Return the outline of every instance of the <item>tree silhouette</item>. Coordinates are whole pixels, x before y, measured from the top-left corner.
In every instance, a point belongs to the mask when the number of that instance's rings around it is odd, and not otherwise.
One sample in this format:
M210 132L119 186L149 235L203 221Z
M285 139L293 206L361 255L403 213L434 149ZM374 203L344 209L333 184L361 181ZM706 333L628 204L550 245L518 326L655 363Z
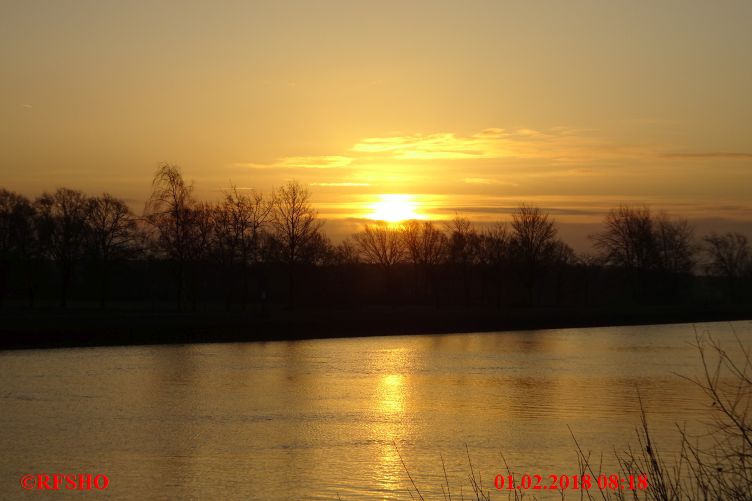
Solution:
M337 266L343 266L357 264L360 262L360 256L358 244L352 237L347 237L334 247L333 264Z
M317 213L310 204L310 192L297 181L291 181L276 190L274 197L273 221L276 237L281 246L282 257L288 269L289 297L289 306L294 308L295 302L296 268L306 254L306 247L319 231L324 222L317 219Z
M401 232L406 252L412 263L421 266L433 266L442 262L444 258L447 247L447 237L430 221L423 221L411 220L404 223L401 228Z
M2 308L8 279L9 270L16 265L27 260L32 254L35 246L34 221L35 212L31 203L27 198L4 189L0 189L0 308Z
M447 245L447 258L450 265L461 274L463 297L466 301L470 299L470 284L469 280L470 268L476 261L479 241L477 233L470 220L457 214L454 218L445 225L449 233Z
M695 263L694 256L696 252L694 240L694 230L686 219L672 219L666 213L662 213L658 216L655 226L655 236L658 259L658 265L661 270L669 274L684 275L691 273Z
M89 229L88 233L89 247L98 267L99 280L100 308L104 308L108 300L110 276L112 263L116 260L126 258L134 252L134 246L136 235L136 223L130 210L124 202L105 192L103 195L89 199L88 213L89 217Z
M226 199L220 203L210 208L210 215L211 223L214 229L212 237L210 254L213 260L218 263L223 274L226 285L224 292L225 296L225 307L228 312L231 308L233 293L233 287L240 265L241 248L243 236L243 229L238 223L240 219L233 212L233 204Z
M354 234L353 238L359 248L365 262L377 265L382 269L384 276L384 286L387 294L391 293L393 286L393 267L404 260L405 254L404 240L399 229L382 222L371 224L366 224L361 232Z
M553 220L538 208L523 204L512 215L511 255L515 265L521 274L523 283L528 294L528 302L533 303L537 284L545 267L549 264L555 247L557 231Z
M366 262L379 265L386 270L390 270L397 263L402 262L405 256L405 250L403 238L398 228L395 228L386 223L365 224L362 231L352 236L360 248L363 257Z
M507 226L504 222L497 222L483 232L480 236L479 242L480 246L479 255L483 266L488 269L489 273L483 273L483 283L487 284L489 280L493 282L496 288L496 307L499 308L501 304L503 282L505 273L511 262L511 250L510 248L511 236Z
M248 300L249 273L256 269L260 258L260 247L262 239L262 233L271 222L274 208L272 201L266 199L261 192L253 190L247 193L242 193L234 186L225 194L224 209L229 214L231 229L237 241L238 258L241 269L241 308L245 310Z
M434 294L434 273L436 266L443 262L447 251L448 243L446 235L442 232L430 221L409 220L402 225L401 232L406 254L412 264L417 267L428 285L430 294Z
M605 219L605 230L590 236L594 241L594 247L598 249L601 260L605 265L621 269L626 273L626 282L633 298L639 301L643 301L647 298L645 293L651 291L647 281L648 271L658 268L659 258L654 222L649 207L635 208L623 205L616 209L611 209Z
M36 298L59 298L63 308L75 294L76 300L97 301L101 309L113 302L109 292L117 290L120 298L158 310L161 302L177 298L177 307L208 308L223 302L227 309L250 304L252 291L270 303L294 305L303 299L320 308L341 305L364 306L372 300L411 305L450 302L455 305L508 307L545 304L572 307L625 307L625 291L644 304L694 305L732 300L739 306L752 290L752 251L746 237L737 233L707 235L702 241L702 274L695 274L699 249L688 221L644 208L622 206L609 211L601 231L591 236L598 256L578 255L558 237L554 220L541 209L524 204L513 212L510 222L475 225L460 215L446 221L409 220L400 224L370 223L342 242L332 241L322 230L307 189L294 180L268 195L231 186L218 201L198 201L176 165L161 164L156 171L142 220L134 218L123 201L107 193L91 199L80 191L64 188L37 197L34 202L0 187L0 306L15 307L26 292L33 308Z
M617 209L612 209L606 217L604 231L591 236L603 263L626 271L628 283L634 296L643 300L648 296L658 294L674 297L685 288L687 277L691 274L694 263L695 248L693 230L686 220L673 218L664 213L654 217L648 207L636 208L621 206Z
M713 233L703 239L706 244L705 251L709 259L706 268L710 274L725 278L731 298L736 299L738 295L738 283L741 278L752 273L752 252L747 239L743 234L729 232L721 235Z
M84 253L89 221L89 200L82 192L65 188L60 188L51 194L45 193L38 198L35 203L37 214L39 241L41 247L55 263L58 268L60 276L60 306L66 308L69 288L74 269Z
M572 248L561 240L556 240L551 247L549 257L549 265L552 269L550 273L553 277L555 281L555 304L560 305L564 296L563 292L565 283L566 272L569 268L574 267L577 263L577 256Z
M650 211L647 207L636 208L623 205L616 209L611 209L605 219L605 230L592 236L595 247L601 251L601 256L605 264L624 268L631 271L643 271L655 267L657 260L657 245L655 237L653 220Z
M177 284L177 308L182 309L184 300L186 275L186 269L196 250L195 241L197 235L195 221L196 214L194 210L196 203L192 196L193 186L185 183L179 167L165 163L159 166L152 181L152 192L144 211L144 218L156 232L154 243L159 252L175 264L175 276Z

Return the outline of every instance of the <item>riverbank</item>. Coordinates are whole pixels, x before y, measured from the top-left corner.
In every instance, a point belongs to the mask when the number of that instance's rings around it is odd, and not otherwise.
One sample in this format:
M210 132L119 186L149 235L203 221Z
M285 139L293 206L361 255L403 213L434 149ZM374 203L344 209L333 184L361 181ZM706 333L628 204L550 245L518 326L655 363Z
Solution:
M256 310L245 312L208 311L186 312L146 311L122 308L104 311L84 308L62 310L58 309L14 310L0 312L0 349L13 349L220 342L270 341L386 335L473 332L629 325L661 324L752 319L752 307L748 305L725 305L702 308L670 307L593 308L589 309L557 308L518 308L497 310L464 308L450 309L385 307L335 310L283 309Z

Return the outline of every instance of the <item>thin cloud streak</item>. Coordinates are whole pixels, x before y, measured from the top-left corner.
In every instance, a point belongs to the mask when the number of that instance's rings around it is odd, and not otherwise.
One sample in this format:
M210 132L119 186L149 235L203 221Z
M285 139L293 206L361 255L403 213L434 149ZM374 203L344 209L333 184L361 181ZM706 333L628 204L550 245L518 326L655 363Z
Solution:
M662 155L664 158L675 159L701 159L705 158L720 159L752 159L752 153L742 152L698 152L696 153L669 153Z
M546 159L563 162L574 161L587 161L620 157L644 156L650 152L640 147L615 144L594 136L587 131L563 127L559 127L544 131L525 129L508 130L499 128L488 128L467 137L449 132L422 134L398 135L363 139L351 148L351 152L377 157L384 156L398 160L434 160L501 159L508 158L531 159Z
M346 182L314 182L309 184L309 186L332 187L363 187L370 186L370 183Z
M350 157L334 155L326 155L322 156L305 156L285 157L274 163L270 164L248 163L236 163L235 166L257 169L289 169L293 168L312 169L325 169L340 168L348 166L354 160Z
M467 177L462 180L465 184L478 185L502 185L516 187L520 185L517 183L490 178L478 177Z
M524 128L510 130L498 128L488 128L467 136L451 132L400 134L363 138L341 153L333 155L284 157L272 163L264 164L248 162L233 165L255 169L342 169L366 171L375 166L382 170L385 165L393 170L402 165L413 165L417 162L476 161L502 160L507 159L547 161L554 165L575 163L582 164L628 159L640 159L654 157L657 150L653 147L618 144L596 136L592 131L562 127L556 127L544 131ZM484 176L468 176L466 183L482 184L481 178L492 179ZM504 183L500 180L493 179L494 183Z

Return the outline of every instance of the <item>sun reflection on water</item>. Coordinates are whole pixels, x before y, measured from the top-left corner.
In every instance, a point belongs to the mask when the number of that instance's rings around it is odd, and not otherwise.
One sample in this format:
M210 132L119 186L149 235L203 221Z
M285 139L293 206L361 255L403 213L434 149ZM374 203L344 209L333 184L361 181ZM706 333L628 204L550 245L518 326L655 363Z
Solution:
M384 358L379 360L379 365L385 370L378 375L373 402L374 421L372 427L372 437L378 445L377 449L378 461L375 465L373 476L375 490L381 491L383 499L393 499L396 494L407 489L400 459L395 445L403 442L408 438L410 426L405 417L408 400L408 387L409 379L408 375L397 373L398 368L405 366L405 350L386 350L381 353Z
M405 402L403 384L404 384L405 376L397 374L391 374L382 377L379 387L379 405L380 409L383 414L393 414L397 413L402 414L404 410L404 406Z

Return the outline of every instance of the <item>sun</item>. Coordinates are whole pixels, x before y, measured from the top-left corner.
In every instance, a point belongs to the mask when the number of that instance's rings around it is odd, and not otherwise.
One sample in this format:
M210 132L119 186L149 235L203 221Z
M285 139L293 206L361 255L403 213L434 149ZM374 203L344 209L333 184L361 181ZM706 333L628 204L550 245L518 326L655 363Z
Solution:
M382 194L377 202L370 206L373 212L367 215L368 218L391 223L395 223L412 219L423 219L420 215L415 212L418 203L414 201L412 196L404 194Z

